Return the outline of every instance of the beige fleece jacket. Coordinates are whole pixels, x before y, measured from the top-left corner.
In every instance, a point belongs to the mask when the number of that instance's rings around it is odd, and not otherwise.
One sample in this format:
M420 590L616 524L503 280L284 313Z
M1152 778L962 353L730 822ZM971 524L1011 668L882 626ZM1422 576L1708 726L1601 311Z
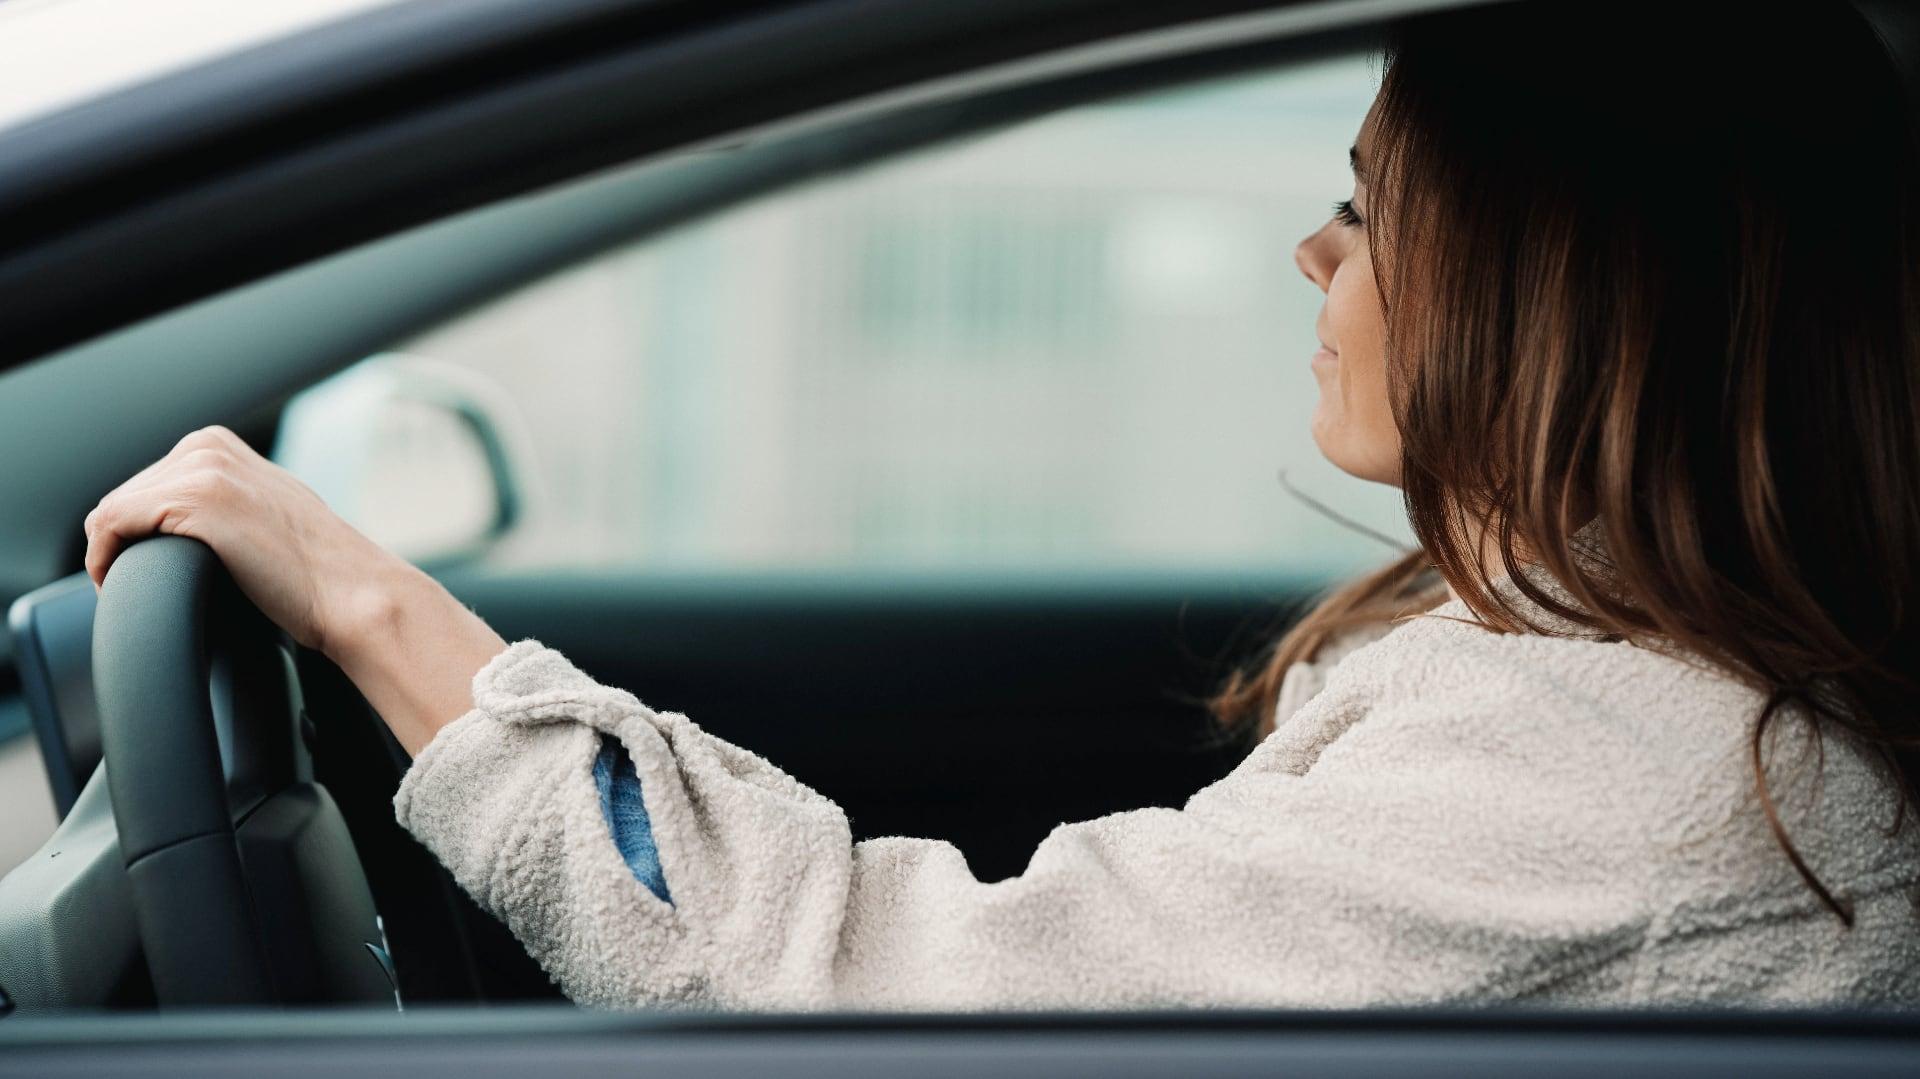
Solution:
M1773 783L1788 830L1814 869L1857 913L1851 930L1818 903L1774 844L1756 797L1747 742L1760 697L1725 676L1656 651L1600 640L1490 633L1457 601L1404 623L1301 682L1317 690L1231 773L1178 808L1147 808L1056 828L1018 877L983 884L949 843L908 837L853 841L842 810L756 755L591 678L537 640L518 640L473 677L473 709L440 732L406 774L394 801L399 819L485 908L502 918L569 997L588 1005L775 1009L972 1009L1414 1005L1516 1001L1600 1006L1920 1003L1920 930L1908 892L1920 883L1920 827L1887 838L1896 798L1858 747L1830 735L1821 770L1776 766ZM673 906L636 881L614 846L589 772L601 731L621 738L636 764ZM1783 763L1799 739L1780 739Z

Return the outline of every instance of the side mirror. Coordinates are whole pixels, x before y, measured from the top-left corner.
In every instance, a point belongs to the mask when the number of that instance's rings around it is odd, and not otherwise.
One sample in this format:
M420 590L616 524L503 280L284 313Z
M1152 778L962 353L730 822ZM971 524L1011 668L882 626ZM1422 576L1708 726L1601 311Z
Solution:
M272 458L309 484L335 511L381 545L431 571L478 558L509 532L522 516L523 498L516 475L511 402L502 389L470 369L425 357L382 352L292 398L283 415Z

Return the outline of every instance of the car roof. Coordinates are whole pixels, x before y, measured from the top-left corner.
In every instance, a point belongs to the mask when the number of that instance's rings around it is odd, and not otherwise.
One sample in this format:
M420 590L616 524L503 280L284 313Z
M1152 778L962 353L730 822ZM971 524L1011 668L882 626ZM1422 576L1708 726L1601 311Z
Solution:
M375 8L395 5L406 0L274 0L270 3L223 0L8 0L0 3L0 71L7 71L6 93L0 96L0 130L94 98Z

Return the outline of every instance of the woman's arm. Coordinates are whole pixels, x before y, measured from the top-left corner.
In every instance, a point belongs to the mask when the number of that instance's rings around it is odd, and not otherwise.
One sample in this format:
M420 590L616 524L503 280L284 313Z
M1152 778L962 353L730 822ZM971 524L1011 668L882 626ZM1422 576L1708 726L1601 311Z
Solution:
M819 1009L1125 1008L1170 1005L1348 1006L1513 998L1566 978L1616 969L1644 940L1636 892L1595 837L1570 836L1538 808L1558 802L1548 779L1492 767L1472 746L1477 718L1469 700L1380 709L1323 755L1324 723L1304 723L1299 745L1272 738L1233 774L1178 809L1143 809L1056 828L1017 878L981 883L950 843L890 837L854 843L841 809L757 756L583 674L554 649L523 639L489 662L473 680L474 709L441 731L406 775L395 801L399 820L440 858L481 905L503 919L570 997L585 1004ZM635 879L611 842L590 773L602 735L616 736L633 756L673 904L663 903ZM1498 750L1499 724L1486 722L1488 750ZM1352 702L1316 701L1315 713Z
M475 673L508 644L470 609L453 597L438 581L408 563L384 566L341 603L341 614L325 642L325 654L348 676L411 756L417 757L439 730L472 708L470 688Z
M1056 828L1018 878L978 882L955 847L940 841L884 837L855 844L841 808L753 754L585 675L558 653L528 639L510 646L437 584L339 520L310 489L218 427L196 432L102 500L87 520L87 568L98 583L123 545L155 531L195 536L212 546L250 600L298 641L335 659L416 757L395 798L397 814L483 906L502 918L568 994L585 1003L811 1008L1123 1007L1168 1004L1344 1005L1502 998L1598 970L1637 947L1645 931L1619 857L1601 842L1607 817L1555 818L1570 801L1565 744L1520 753L1511 741L1539 736L1486 693L1487 678L1461 679L1450 697L1427 678L1418 693L1383 705L1326 691L1230 775L1177 809L1145 809ZM614 843L591 772L605 734L631 754L672 904L637 881Z

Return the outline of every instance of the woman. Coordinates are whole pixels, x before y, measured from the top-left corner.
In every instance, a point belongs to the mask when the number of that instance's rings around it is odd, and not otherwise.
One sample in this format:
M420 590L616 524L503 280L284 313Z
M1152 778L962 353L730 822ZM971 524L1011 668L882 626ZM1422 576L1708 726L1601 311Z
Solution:
M1327 300L1318 324L1316 442L1346 471L1403 488L1419 549L1334 595L1218 697L1221 715L1258 724L1263 738L1236 770L1177 809L1145 809L1058 828L1017 878L980 884L950 844L897 837L853 843L842 811L756 756L588 677L536 640L508 644L428 577L359 536L304 487L218 427L198 432L105 498L87 520L87 569L98 582L126 542L159 530L209 543L264 613L344 668L415 758L395 800L399 817L579 1002L809 1008L1115 1007L1196 1004L1339 1006L1521 1000L1606 1004L1920 1002L1920 840L1906 819L1920 776L1920 432L1912 160L1896 74L1870 30L1840 4L1778 5L1717 28L1670 9L1501 7L1401 26L1354 150L1354 192L1296 254Z

